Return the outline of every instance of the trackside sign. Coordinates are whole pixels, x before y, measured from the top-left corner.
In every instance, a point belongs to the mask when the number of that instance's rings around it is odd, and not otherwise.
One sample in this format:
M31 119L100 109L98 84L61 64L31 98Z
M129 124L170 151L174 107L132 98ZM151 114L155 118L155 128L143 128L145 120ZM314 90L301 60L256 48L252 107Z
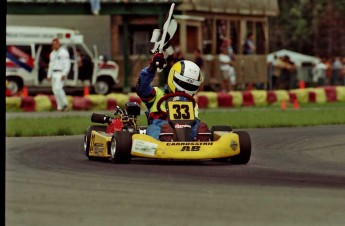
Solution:
M55 38L56 38L56 34L49 34L29 33L17 32L13 33L9 32L6 32L6 37L11 38L36 38L34 39L41 38L47 38L51 40Z

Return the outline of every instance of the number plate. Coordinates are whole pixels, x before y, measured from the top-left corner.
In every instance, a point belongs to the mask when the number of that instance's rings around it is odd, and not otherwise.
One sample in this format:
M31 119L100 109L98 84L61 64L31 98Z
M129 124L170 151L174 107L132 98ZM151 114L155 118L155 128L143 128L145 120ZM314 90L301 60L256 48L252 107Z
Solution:
M192 102L180 101L170 101L168 102L168 106L169 116L170 120L194 120L195 116L194 115L194 111L193 104Z

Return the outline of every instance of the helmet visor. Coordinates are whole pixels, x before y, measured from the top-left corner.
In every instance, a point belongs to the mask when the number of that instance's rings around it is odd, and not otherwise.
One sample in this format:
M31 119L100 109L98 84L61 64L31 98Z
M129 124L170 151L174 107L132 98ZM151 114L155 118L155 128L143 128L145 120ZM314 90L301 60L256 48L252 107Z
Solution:
M183 81L177 78L179 77L175 76L174 75L173 82L176 84L174 84L178 90L184 91L195 92L198 90L199 86L200 85L194 85L187 82Z

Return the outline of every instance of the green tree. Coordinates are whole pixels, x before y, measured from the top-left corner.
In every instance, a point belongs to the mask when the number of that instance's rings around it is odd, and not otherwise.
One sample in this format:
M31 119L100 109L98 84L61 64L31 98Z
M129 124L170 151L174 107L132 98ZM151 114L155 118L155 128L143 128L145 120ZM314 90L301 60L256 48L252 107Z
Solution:
M280 12L279 16L270 18L270 51L275 51L283 48L311 55L319 55L328 57L333 56L345 56L345 0L278 0Z

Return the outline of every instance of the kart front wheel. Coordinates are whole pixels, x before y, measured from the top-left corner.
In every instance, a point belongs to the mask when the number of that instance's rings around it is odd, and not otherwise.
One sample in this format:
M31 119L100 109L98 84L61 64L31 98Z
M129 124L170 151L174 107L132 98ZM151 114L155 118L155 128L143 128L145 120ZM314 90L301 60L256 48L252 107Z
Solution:
M130 162L131 158L132 135L132 134L127 131L117 131L119 132L115 132L111 140L111 144L110 148L111 154L111 159L113 163L122 164L127 164Z
M83 147L84 145L84 150L85 154L89 160L96 160L97 158L98 157L93 157L89 155L90 143L91 134L93 130L96 131L100 131L105 132L106 130L106 126L89 126L86 130L84 137L84 142Z
M230 162L233 164L247 164L251 156L251 140L249 134L245 131L237 131L233 133L239 134L237 135L239 136L240 150L240 154L232 157L230 157Z

